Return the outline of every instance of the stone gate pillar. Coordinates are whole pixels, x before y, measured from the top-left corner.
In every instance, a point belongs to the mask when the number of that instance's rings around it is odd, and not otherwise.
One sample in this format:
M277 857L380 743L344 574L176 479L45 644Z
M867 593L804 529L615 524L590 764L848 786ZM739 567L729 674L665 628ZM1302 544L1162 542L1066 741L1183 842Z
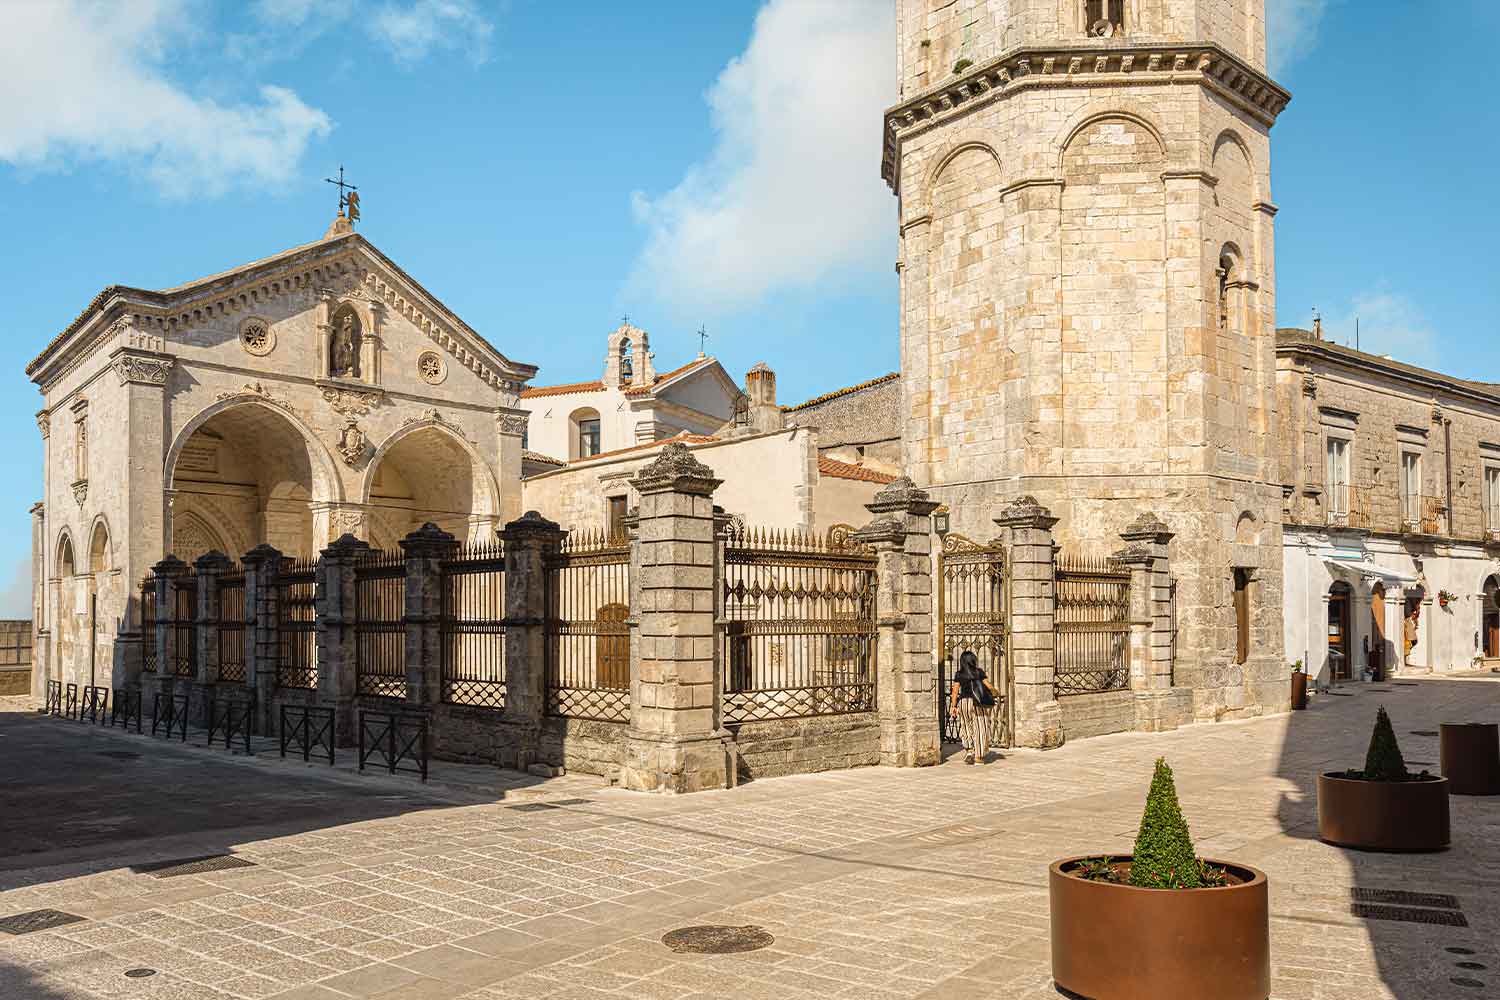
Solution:
M157 687L155 691L147 690L143 683L143 713L150 710L153 693L169 697L175 692L175 663L178 651L178 631L176 627L176 594L183 577L189 573L189 567L175 556L169 555L153 567L156 592L156 645Z
M429 522L399 541L405 560L405 661L407 677L407 702L431 708L441 701L441 667L442 561L452 556L458 546L455 537Z
M875 548L877 556L877 691L881 763L886 766L928 766L940 762L935 666L933 658L933 598L931 568L931 514L939 505L904 477L884 487L866 507L878 518L853 536Z
M244 555L246 627L250 638L246 646L246 685L255 695L261 734L276 733L278 720L274 717L273 707L280 656L280 619L278 578L284 558L281 552L268 544L261 544Z
M1024 496L1006 506L993 521L1002 529L1010 591L1010 660L1013 676L1014 743L1039 749L1059 747L1064 739L1060 707L1055 696L1055 554L1052 530L1058 520L1032 497Z
M504 544L506 634L504 643L506 698L502 721L516 727L517 769L524 770L540 758L541 729L545 706L546 634L546 559L558 551L568 533L536 511L530 511L505 526L500 536Z
M211 551L195 559L196 597L195 605L196 621L194 640L196 644L196 674L194 681L192 703L196 706L193 716L199 724L207 725L209 708L219 676L221 656L219 623L221 608L220 579L232 566L232 561L223 552Z
M638 790L685 792L727 787L729 767L725 733L722 728L715 651L715 525L712 494L721 482L679 442L670 444L630 482L640 496L632 577L633 615L639 623L631 647L631 718L620 776L623 787Z
M355 569L357 561L370 550L369 545L345 533L322 552L318 566L315 601L317 621L318 700L321 705L334 708L337 746L352 746L355 741L356 650L356 590Z
M1136 727L1145 731L1171 730L1185 723L1191 715L1191 692L1173 688L1172 582L1168 544L1175 535L1153 512L1144 512L1119 535L1136 555L1132 573L1132 619L1139 615L1150 622L1141 662L1141 678L1136 678L1136 662L1132 660L1132 687L1136 693ZM1139 610L1136 605L1138 589L1141 602Z

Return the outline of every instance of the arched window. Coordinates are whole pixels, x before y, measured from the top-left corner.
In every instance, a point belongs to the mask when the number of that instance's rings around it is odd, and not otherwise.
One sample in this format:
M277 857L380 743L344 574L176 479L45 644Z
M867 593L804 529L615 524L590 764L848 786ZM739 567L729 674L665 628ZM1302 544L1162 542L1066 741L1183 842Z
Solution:
M569 417L572 431L572 440L570 444L570 458L575 459L588 458L601 453L601 430L599 412L591 408L580 408Z
M1085 0L1085 33L1092 37L1110 37L1124 33L1126 27L1125 20L1125 0Z

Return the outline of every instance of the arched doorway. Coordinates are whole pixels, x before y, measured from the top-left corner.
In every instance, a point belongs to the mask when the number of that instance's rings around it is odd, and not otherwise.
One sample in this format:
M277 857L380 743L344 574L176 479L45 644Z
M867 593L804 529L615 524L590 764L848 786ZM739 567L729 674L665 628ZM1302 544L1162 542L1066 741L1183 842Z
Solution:
M1500 658L1500 574L1489 576L1484 582L1481 593L1481 653L1487 659Z
M1329 676L1334 682L1351 680L1351 589L1348 583L1339 580L1331 585L1328 595L1327 631Z
M115 607L114 580L111 571L113 565L109 531L106 523L101 517L93 527L90 541L87 586L81 595L87 602L81 617L87 630L83 655L88 657L88 681L91 686L97 685L112 686L112 652L111 629L101 626L112 619Z
M170 507L168 551L188 563L209 551L221 551L235 559L259 543L268 543L290 557L305 558L314 555L327 540L315 536L314 504L340 500L337 475L326 452L292 416L275 406L254 399L231 399L207 408L184 429L168 456L167 473Z
M65 682L76 681L78 674L77 570L71 536L65 530L59 539L56 556L57 577L56 652L57 673L52 679Z
M475 450L447 427L434 422L410 426L383 444L367 470L364 500L368 541L377 548L394 549L403 537L430 521L462 541L474 539L491 540L496 523L498 489L492 471Z
M1383 680L1385 669L1386 626L1385 589L1383 583L1375 583L1371 590L1371 627L1369 637L1368 667L1374 680Z

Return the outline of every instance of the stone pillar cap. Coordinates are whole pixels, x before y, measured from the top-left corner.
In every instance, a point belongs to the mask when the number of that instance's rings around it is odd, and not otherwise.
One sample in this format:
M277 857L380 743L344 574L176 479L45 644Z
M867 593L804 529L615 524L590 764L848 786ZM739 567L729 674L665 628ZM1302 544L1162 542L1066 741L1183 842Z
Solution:
M910 478L904 476L894 480L876 493L872 502L866 505L866 509L875 514L884 514L901 512L919 516L929 515L940 505L930 500L930 495L924 490L916 486Z
M1137 544L1125 547L1109 556L1111 561L1126 565L1145 564L1149 565L1154 556L1146 546Z
M640 494L672 491L709 496L724 481L715 477L712 469L696 459L682 442L676 441L667 444L653 461L642 469L630 483Z
M1049 509L1041 505L1034 496L1024 495L1002 508L997 516L992 519L999 527L1032 527L1050 530L1059 520L1052 516Z
M551 521L535 510L529 510L520 518L506 524L500 534L501 538L507 540L536 536L564 536L568 534L555 522Z
M224 553L216 550L212 550L198 557L193 564L194 569L201 573L207 571L221 571L233 565L233 561Z
M875 545L883 543L901 547L905 540L906 528L896 518L877 518L865 526L851 533L849 537L855 542L865 545Z
M174 555L170 554L153 566L152 571L156 576L173 576L185 574L190 571L188 565Z
M338 558L369 550L370 546L350 533L345 533L325 549L323 555Z
M455 536L445 531L432 522L426 522L420 528L410 533L398 543L405 554L409 556L431 556L452 549L456 544Z
M1164 522L1152 511L1144 511L1119 534L1122 539L1128 541L1150 541L1163 545L1175 535Z
M242 556L241 562L246 565L257 565L274 561L283 558L283 553L267 543L261 543Z

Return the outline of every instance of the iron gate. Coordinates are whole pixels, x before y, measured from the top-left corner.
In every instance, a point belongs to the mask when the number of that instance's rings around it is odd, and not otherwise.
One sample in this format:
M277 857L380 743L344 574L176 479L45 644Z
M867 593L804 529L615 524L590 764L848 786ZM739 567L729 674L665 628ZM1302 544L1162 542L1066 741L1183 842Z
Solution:
M505 704L505 589L503 544L498 540L463 547L442 563L441 596L441 700L447 703L502 710Z
M218 680L225 682L242 683L246 682L245 645L246 626L245 603L245 575L237 565L233 570L220 576L218 580L219 596L219 614L218 627L220 663Z
M278 600L278 632L279 654L276 676L277 686L283 688L316 689L318 680L316 662L316 560L295 561L287 558L282 564L277 580Z
M197 675L196 608L197 585L195 576L173 579L170 586L173 603L173 655L172 672L176 677L193 678Z
M558 550L544 559L546 603L545 632L546 670L546 709L549 714L564 717L628 723L630 715L630 633L627 621L630 611L630 547L626 538L584 533L569 536Z
M1111 560L1059 559L1056 568L1056 605L1055 616L1056 652L1055 693L1060 696L1128 689L1130 680L1128 651L1130 626L1129 613L1130 573Z
M966 652L974 653L979 665L1002 696L993 716L993 746L1008 747L1012 743L1013 720L1012 687L1008 656L1008 592L1004 549L998 542L982 544L956 533L945 535L938 557L938 687L937 696L940 730L943 742L960 742L958 720L949 714L949 688L960 657Z
M404 700L407 694L405 655L405 564L402 552L376 552L369 554L355 566L355 664L356 692L361 695Z

